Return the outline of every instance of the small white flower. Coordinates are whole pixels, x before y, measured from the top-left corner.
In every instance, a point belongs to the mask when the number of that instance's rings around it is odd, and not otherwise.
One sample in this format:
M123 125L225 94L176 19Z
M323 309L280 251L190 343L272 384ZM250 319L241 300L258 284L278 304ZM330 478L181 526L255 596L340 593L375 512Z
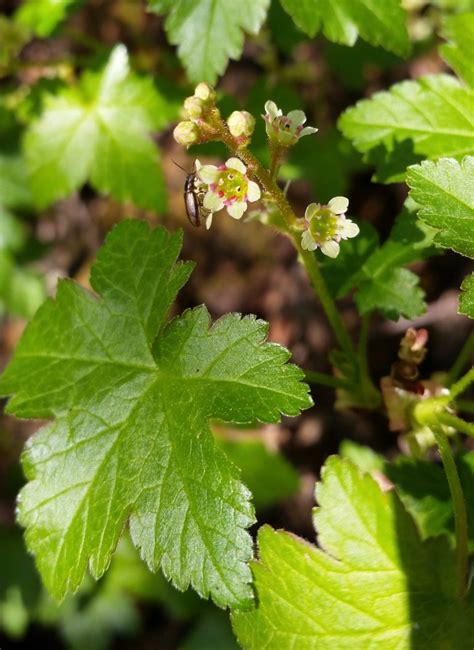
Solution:
M320 204L312 203L306 208L305 215L305 230L302 234L301 245L304 250L313 250L320 248L323 254L332 258L336 258L340 251L340 241L357 236L360 227L345 216L349 203L346 197L339 196L330 200L327 206L321 206Z
M258 184L248 178L246 166L240 159L234 157L227 160L225 164L218 166L210 165L196 166L197 173L202 182L208 187L203 202L203 207L211 212L206 222L208 229L212 223L213 213L217 212L225 207L229 215L235 219L240 219L246 210L249 202L260 200L261 192Z
M278 145L288 147L296 144L301 137L318 132L317 128L308 126L304 127L307 118L304 112L300 110L296 110L290 111L285 117L274 102L269 100L265 104L265 114L263 117L266 123L266 131L269 139Z

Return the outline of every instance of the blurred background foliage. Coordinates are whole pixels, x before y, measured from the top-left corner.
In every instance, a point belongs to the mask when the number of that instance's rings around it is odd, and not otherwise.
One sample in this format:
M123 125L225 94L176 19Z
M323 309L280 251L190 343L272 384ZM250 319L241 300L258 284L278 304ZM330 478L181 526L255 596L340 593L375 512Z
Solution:
M190 149L188 156L172 140L171 131L180 114L180 105L203 70L210 81L216 80L223 114L240 107L260 116L266 99L272 99L286 111L301 107L320 132L295 146L281 172L292 200L300 214L311 200L324 202L337 194L350 196L352 213L363 225L364 239L351 241L326 275L332 291L341 298L342 315L351 328L358 318L340 280L338 266L368 260L379 241L384 243L407 196L403 184L381 185L397 178L397 168L421 159L409 147L387 160L386 152L373 151L365 160L335 126L343 109L401 80L449 70L438 54L445 17L474 9L473 0L403 0L409 39L386 50L359 37L351 47L297 28L278 0L272 0L265 20L267 0L257 1L228 42L219 28L205 36L208 62L200 60L202 35L179 19L180 2L149 0L0 0L0 367L4 366L26 323L47 295L52 294L58 278L68 276L87 286L90 265L107 231L126 215L185 230L184 256L198 263L193 279L178 299L182 308L205 302L215 318L228 311L253 312L271 322L270 338L291 348L295 363L326 372L331 337L289 243L254 220L244 225L222 217L209 233L194 229L185 221L182 196L184 174L174 163L191 170L195 154L205 159L226 154L217 144ZM14 521L15 497L22 482L19 458L23 443L39 425L0 417L0 648L152 648L195 650L237 648L226 614L191 593L180 594L159 575L150 575L126 537L122 541L106 576L97 583L87 580L78 593L57 606L44 591ZM315 399L317 407L293 421L255 431L214 429L221 445L242 470L243 481L253 493L259 519L310 537L313 484L323 460L348 438L346 452L372 464L397 453L398 440L378 415L334 413L332 391L320 388ZM464 340L469 323L457 314L457 289L469 266L465 259L448 253L441 258L413 259L430 307L418 324L430 327L431 342L426 370L446 370ZM370 342L371 364L377 377L388 372L407 322L388 322L375 317ZM259 120L252 147L256 154L268 161L263 120ZM224 12L239 12L239 2L224 3ZM402 215L397 225L403 247ZM358 442L373 448L360 453Z

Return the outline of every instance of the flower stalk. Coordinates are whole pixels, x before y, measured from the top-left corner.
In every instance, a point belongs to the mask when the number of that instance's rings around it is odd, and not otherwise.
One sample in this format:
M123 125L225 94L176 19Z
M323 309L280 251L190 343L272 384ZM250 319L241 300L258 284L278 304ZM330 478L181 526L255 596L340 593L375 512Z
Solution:
M191 109L204 102L204 108L200 116L188 114L188 118L198 125L200 133L199 142L215 140L223 142L245 167L246 176L257 180L266 201L275 204L276 210L269 220L272 225L291 239L308 274L312 287L317 295L345 358L352 369L350 375L341 379L345 384L344 388L356 397L357 405L373 408L379 404L380 394L370 379L366 362L361 363L358 353L326 284L313 250L317 245L336 256L339 251L339 241L357 234L359 228L344 216L348 201L341 205L342 197L337 197L327 206L312 205L312 211L306 224L307 230L314 225L309 248L304 244L305 222L296 216L284 193L277 184L276 180L281 162L287 150L302 137L316 132L317 128L305 126L306 117L302 111L292 111L285 116L273 102L267 102L264 116L272 157L271 167L268 171L246 146L254 125L245 112L235 112L227 122L222 119L218 110L213 103L215 96L203 98L198 92L188 103ZM324 226L324 217L321 224L316 220L329 215L334 223L334 231L323 241L322 237L316 241L320 228ZM211 200L214 198L215 209L222 207L215 197L209 196L203 206L212 210ZM200 178L206 183L206 172ZM197 94L200 101L194 100Z
M453 507L455 523L456 547L456 562L458 582L458 598L464 598L468 590L468 560L469 556L468 537L468 526L465 500L459 475L448 436L449 432L453 429L469 435L474 435L474 426L449 412L449 404L474 381L474 369L471 369L452 387L449 394L439 397L434 397L418 403L413 410L414 419L421 425L429 427L432 432L440 453L449 486Z
M466 340L457 358L449 371L446 381L446 385L450 386L454 383L461 373L463 369L474 354L474 332L471 333Z
M449 442L448 438L441 428L437 426L431 426L437 444L448 482L453 505L455 525L456 547L456 565L458 581L458 598L463 599L467 593L468 587L468 560L469 556L468 537L468 527L466 507L461 482L452 451Z

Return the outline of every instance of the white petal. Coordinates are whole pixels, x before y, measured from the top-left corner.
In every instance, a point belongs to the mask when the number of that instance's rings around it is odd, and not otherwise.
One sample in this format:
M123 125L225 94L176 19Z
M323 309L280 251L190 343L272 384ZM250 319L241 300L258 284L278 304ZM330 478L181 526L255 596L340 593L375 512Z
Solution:
M253 181L249 181L248 183L247 196L248 201L253 202L259 200L261 196L261 192L259 187L257 183Z
M304 250L308 250L311 251L316 249L317 245L310 233L309 230L305 230L302 235L301 240L301 245Z
M360 230L358 225L349 219L345 219L338 225L338 232L340 236L344 239L356 237L359 234Z
M205 224L206 225L206 229L209 230L212 224L213 217L213 213L212 212L207 216Z
M299 134L299 137L301 137L312 134L318 132L318 129L314 127L308 126L306 127L304 127Z
M278 109L277 105L273 101L269 100L265 104L264 108L266 113L271 119L272 120L276 118L277 117L282 115L282 111Z
M349 204L349 200L345 197L341 196L338 196L333 198L329 201L328 206L334 214L342 214L346 212Z
M247 208L247 203L245 202L234 202L233 204L227 207L227 211L229 215L235 219L240 219Z
M215 182L219 171L217 167L213 165L205 165L200 167L198 174L199 178L206 184L210 184Z
M234 169L244 174L246 173L246 167L241 160L235 157L231 157L233 158L228 159L225 164L227 168Z
M320 208L320 204L316 203L312 203L307 206L307 207L305 211L305 219L309 221L317 212Z
M196 172L200 170L202 167L202 165L199 159L195 159L194 163L194 167Z
M322 244L321 249L322 253L329 257L334 258L338 256L340 249L339 244L333 240L330 240Z
M214 192L208 191L204 197L203 206L207 209L213 211L211 212L216 212L220 210L224 207L224 203L222 199Z
M289 120L292 127L298 127L305 123L307 118L304 112L300 110L294 110L289 112L287 116Z

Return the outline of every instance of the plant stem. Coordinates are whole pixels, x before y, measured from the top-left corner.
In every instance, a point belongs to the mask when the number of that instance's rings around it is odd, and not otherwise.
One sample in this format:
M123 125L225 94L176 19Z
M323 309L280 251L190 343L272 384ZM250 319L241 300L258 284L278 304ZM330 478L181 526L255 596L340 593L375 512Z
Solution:
M272 224L291 238L309 277L312 286L319 299L336 338L348 361L354 369L352 381L346 382L345 388L354 394L358 395L360 404L368 408L374 408L380 403L380 393L374 385L368 373L366 354L366 345L368 330L368 319L363 320L362 344L357 351L336 305L329 291L314 253L303 249L301 245L302 228L298 226L300 221L295 214L285 194L276 183L279 166L283 152L279 150L272 151L272 160L270 172L266 169L254 155L245 147L239 147L238 143L229 131L225 123L220 121L212 137L220 140L247 165L248 171L258 179L263 190L274 202L281 217Z
M237 149L234 139L226 129L222 128L221 138L226 145L243 160L259 180L265 191L271 195L286 223L285 233L291 237L309 276L312 286L318 296L335 335L342 349L355 366L357 359L353 344L333 299L328 290L313 252L302 249L300 232L295 232L294 226L297 222L297 218L285 195L278 186L272 176L263 166L257 158L247 149Z
M440 423L453 428L460 432L474 437L474 424L471 424L460 418L454 415L447 413L441 413L438 418L438 420Z
M277 148L276 150L272 150L272 154L270 171L270 175L273 182L275 182L278 176L279 168L280 170L281 153Z
M334 388L351 389L351 386L349 382L347 382L340 378L316 371L309 371L305 371L306 380L310 383L312 383L332 387Z
M467 580L468 558L469 553L468 546L468 529L466 508L461 484L458 472L447 436L444 433L441 428L433 426L432 428L439 450L445 471L449 486L453 505L455 524L457 568L458 578L458 594L459 598L463 598L467 591Z
M474 382L474 368L471 368L470 370L453 385L452 385L450 389L449 402L453 401L456 397L464 392L470 384Z
M296 223L297 219L295 214L285 195L275 182L270 173L248 149L236 149L234 138L229 134L225 134L221 137L224 142L232 152L237 154L246 164L251 172L258 178L264 190L269 193L275 202L289 229Z
M292 237L297 250L309 276L311 284L319 299L335 335L342 349L345 353L348 359L355 365L357 364L357 359L353 344L350 338L341 316L328 290L313 251L305 251L301 246L300 235L297 234Z
M454 383L471 357L474 353L474 331L468 337L465 342L455 361L447 375L446 384L449 387Z

